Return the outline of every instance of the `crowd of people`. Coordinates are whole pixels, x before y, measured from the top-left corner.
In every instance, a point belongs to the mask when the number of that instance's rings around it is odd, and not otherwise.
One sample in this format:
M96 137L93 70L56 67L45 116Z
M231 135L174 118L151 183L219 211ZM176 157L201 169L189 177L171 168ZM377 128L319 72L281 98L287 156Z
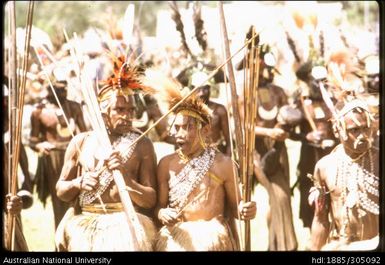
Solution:
M29 114L28 134L23 133L19 163L24 177L17 194L10 193L9 136L9 113L5 113L4 127L4 183L4 244L12 237L14 251L28 251L28 245L22 233L29 227L21 227L20 212L33 204L33 185L43 205L51 197L54 214L56 251L238 251L243 249L238 223L252 220L258 215L257 206L259 201L242 201L242 174L235 150L240 145L234 139L234 110L210 96L214 93L223 95L231 76L226 74L209 77L213 69L203 63L210 55L192 55L184 41L184 57L194 62L179 71L179 75L171 76L172 70L156 74L165 64L159 65L155 55L141 56L122 40L111 37L101 41L98 50L85 51L75 62L73 47L68 43L55 53L44 47L31 59L25 99L33 107ZM305 60L299 56L295 42L286 31L290 56L294 56L293 73L297 79L293 93L275 83L279 67L275 58L285 58L286 54L273 54L271 44L255 42L244 54L258 54L258 59L250 61L247 56L235 67L239 73L257 62L256 84L257 106L253 125L255 141L252 152L254 172L251 190L260 183L267 191L269 197L268 230L268 251L298 251L298 240L294 226L294 218L300 218L311 234L307 250L374 250L379 244L379 182L379 71L369 70L370 58L378 63L378 54L364 58L353 58L351 47L325 52L325 47L316 47L309 34L309 55ZM288 139L301 143L295 186L290 186L290 169L286 144ZM33 150L38 158L35 172L31 178L24 145ZM299 216L293 214L291 194L296 187L300 193ZM155 147L155 142L168 143L173 151L163 156ZM4 109L8 110L8 83L3 81ZM15 233L9 234L8 218L15 218ZM242 120L247 101L239 100ZM92 105L90 93L94 93L97 105ZM246 42L255 30L251 27L246 36ZM48 62L53 55L62 62Z

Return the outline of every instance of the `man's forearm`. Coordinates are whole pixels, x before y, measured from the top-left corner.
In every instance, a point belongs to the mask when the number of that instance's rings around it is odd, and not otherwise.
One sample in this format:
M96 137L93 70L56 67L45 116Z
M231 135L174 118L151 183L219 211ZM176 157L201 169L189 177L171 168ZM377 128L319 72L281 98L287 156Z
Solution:
M77 195L79 194L81 187L83 177L79 177L68 181L60 180L57 183L56 188L57 192L57 196L63 201L68 202L74 200Z
M255 134L258 136L270 136L271 129L269 128L259 127L261 126L256 126L255 129Z
M329 222L321 221L315 216L312 224L311 231L311 235L310 250L318 251L319 250L324 246L326 242L329 235Z
M29 141L29 144L28 144L30 148L36 152L39 152L38 147L37 149L37 144L41 143L39 142L41 141L37 138L33 137L31 137Z

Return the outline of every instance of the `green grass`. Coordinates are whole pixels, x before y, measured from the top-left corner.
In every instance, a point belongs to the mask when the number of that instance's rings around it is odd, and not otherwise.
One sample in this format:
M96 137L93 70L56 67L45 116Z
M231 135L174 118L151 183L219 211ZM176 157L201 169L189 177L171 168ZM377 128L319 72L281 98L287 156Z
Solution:
M51 200L52 199L48 198L45 209L42 204L38 199L36 191L34 193L34 202L32 206L28 209L22 210L22 215L23 231L30 251L55 251L54 242L54 218Z

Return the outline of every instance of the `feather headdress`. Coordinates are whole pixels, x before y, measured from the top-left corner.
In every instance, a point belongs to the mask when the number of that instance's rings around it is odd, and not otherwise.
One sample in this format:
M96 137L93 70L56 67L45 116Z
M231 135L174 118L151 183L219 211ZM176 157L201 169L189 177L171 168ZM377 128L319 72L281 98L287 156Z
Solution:
M99 101L103 101L109 98L113 95L122 95L126 96L136 94L134 93L142 92L146 94L152 94L155 92L155 88L143 84L144 77L143 73L139 71L137 67L130 64L123 55L118 57L112 56L113 68L113 72L111 76L106 80L101 83L104 85L98 94Z
M168 104L168 108L170 109L177 105L179 105L174 109L173 113L176 114L180 113L194 118L200 121L205 124L209 124L211 121L211 111L209 108L200 98L193 94L188 97L182 102L181 102L187 93L183 92L189 89L183 89L181 84L176 80L165 76L158 71L149 68L146 72L146 84L156 87L163 101L164 101Z

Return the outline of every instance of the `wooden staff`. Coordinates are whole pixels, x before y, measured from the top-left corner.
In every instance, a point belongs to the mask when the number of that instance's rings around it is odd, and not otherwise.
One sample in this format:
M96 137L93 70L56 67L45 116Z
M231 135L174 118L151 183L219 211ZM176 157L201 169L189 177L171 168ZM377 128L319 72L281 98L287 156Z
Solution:
M236 132L235 130L236 141L238 152L238 158L240 162L240 165L242 165L242 160L243 148L241 126L238 102L238 96L236 90L235 75L234 77L233 66L231 60L228 36L227 33L226 25L223 8L223 4L218 0L218 6L223 39L224 41L225 52L227 60L227 68L229 76L230 85L231 91L231 98L235 124Z

